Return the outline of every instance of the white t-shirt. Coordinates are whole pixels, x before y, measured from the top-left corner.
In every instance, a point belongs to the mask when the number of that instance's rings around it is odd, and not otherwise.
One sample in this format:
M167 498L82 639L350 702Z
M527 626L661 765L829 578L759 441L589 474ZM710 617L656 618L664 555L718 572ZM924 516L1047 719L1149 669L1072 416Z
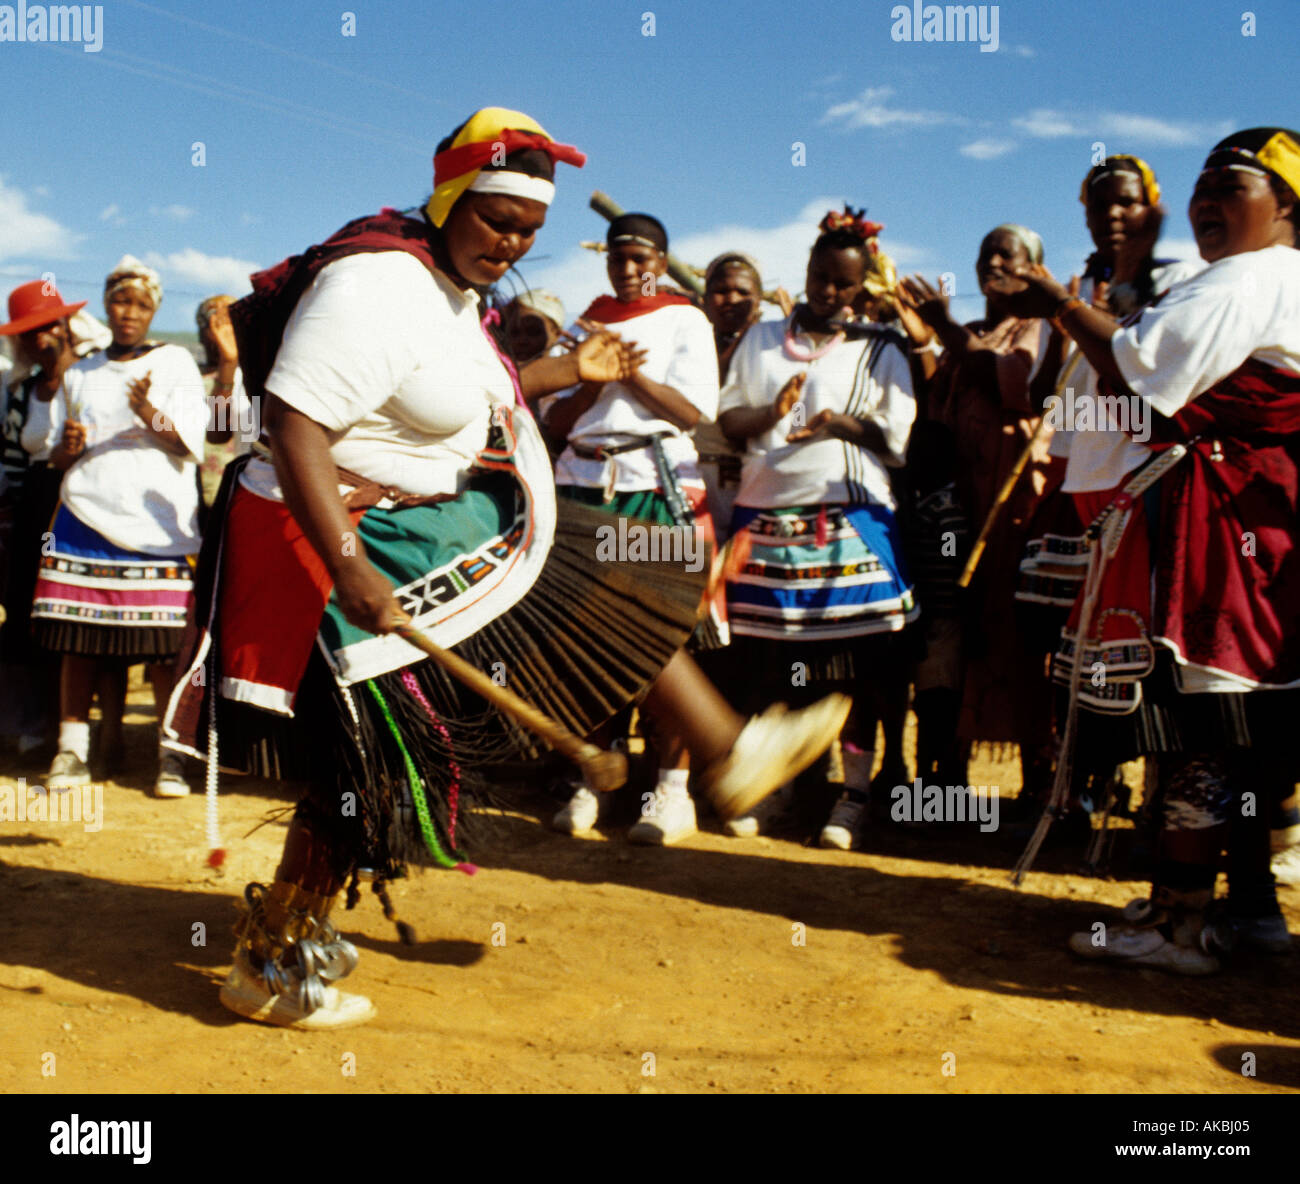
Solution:
M492 404L515 402L510 378L481 328L479 298L474 290L462 291L441 274L434 275L407 251L352 254L324 267L300 299L288 323L266 389L337 436L330 451L335 463L368 479L418 495L462 492L468 467L487 443ZM272 465L255 459L244 471L242 484L265 497L281 498Z
M1173 416L1196 397L1238 369L1249 357L1300 374L1300 251L1283 245L1223 258L1168 291L1159 304L1145 309L1133 325L1117 329L1111 340L1116 363L1127 385L1139 398L1143 415ZM1071 492L1112 488L1150 455L1150 449L1118 431L1077 433L1071 449L1065 489Z
M160 345L138 358L113 362L102 352L78 363L65 372L63 390L51 402L48 436L33 455L45 455L58 442L69 414L86 427L86 450L63 476L61 500L76 517L119 547L149 555L172 556L195 553L199 548L197 467L203 452L208 410L201 376L190 352L178 345ZM128 399L128 383L150 376L149 403L169 419L189 451L184 458L167 452L131 409Z
M796 408L770 430L748 440L736 505L765 508L870 502L895 508L886 468L902 466L916 409L909 363L896 334L882 329L864 338L846 341L811 362L791 358L783 348L787 321L758 323L749 329L733 357L726 385L721 393L719 414L738 408L770 407L787 380L807 370L801 409ZM859 446L827 436L793 444L786 442L799 416L804 424L826 409L868 420L881 427L889 453L887 460ZM794 340L807 351L814 348L814 340L799 332Z
M641 371L649 379L674 389L699 411L702 420L716 419L718 405L717 355L711 324L700 310L689 304L670 304L608 327L648 352ZM700 483L696 451L689 433L659 417L623 383L607 383L591 408L575 422L568 439L589 447L627 442L628 437L670 433L661 443L681 482ZM623 452L604 462L578 458L571 447L567 447L556 462L556 484L611 488L619 492L655 489L659 483L650 447ZM578 388L569 388L561 397L572 395Z

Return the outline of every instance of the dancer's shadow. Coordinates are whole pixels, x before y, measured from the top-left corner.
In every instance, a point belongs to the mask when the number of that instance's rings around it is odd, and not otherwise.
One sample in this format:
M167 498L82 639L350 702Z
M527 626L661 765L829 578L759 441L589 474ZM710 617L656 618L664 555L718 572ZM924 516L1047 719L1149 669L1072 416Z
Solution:
M1281 957L1241 954L1218 976L1192 979L1078 959L1065 948L1070 933L1117 920L1117 910L1096 902L1064 899L1006 885L955 881L950 877L890 875L865 863L853 866L798 862L782 857L780 844L758 846L741 840L725 853L686 848L635 848L617 833L607 842L585 842L546 833L524 818L497 816L493 835L474 854L484 868L505 868L553 880L587 884L617 884L712 905L769 914L819 929L898 937L897 959L911 968L932 972L956 986L1004 995L1085 1003L1116 1009L1209 1020L1293 1039L1300 1038L1300 1017L1294 1006L1295 954Z
M235 912L230 895L204 892L182 887L121 883L72 871L0 863L0 898L6 902L0 913L0 946L5 964L29 967L92 988L129 995L159 1009L183 1014L217 1028L243 1022L220 1005L215 988L229 965ZM414 947L363 937L357 944L404 959L454 966L469 966L484 955L480 943L452 939L428 942ZM11 989L30 994L44 994L47 988L38 985ZM22 845L27 836L6 836L9 845Z

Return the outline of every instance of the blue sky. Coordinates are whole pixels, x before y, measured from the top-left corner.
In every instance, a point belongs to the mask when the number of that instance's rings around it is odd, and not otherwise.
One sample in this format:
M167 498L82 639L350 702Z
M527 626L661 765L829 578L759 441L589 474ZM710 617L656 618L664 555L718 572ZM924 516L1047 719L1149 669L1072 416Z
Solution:
M102 46L0 42L0 68L8 98L0 171L0 283L5 290L50 271L65 296L98 304L102 278L125 251L158 265L167 291L156 329L191 329L196 301L216 291L246 292L246 273L299 251L363 212L420 202L430 190L432 145L479 105L521 108L591 157L583 171L561 166L557 200L522 273L531 285L555 288L574 314L605 285L600 259L577 244L602 237L604 222L586 206L593 188L663 218L678 252L700 266L722 248L751 250L768 279L797 291L818 217L847 199L887 226L881 241L905 271L956 274L959 313L980 314L972 270L980 236L1001 221L1021 221L1043 234L1049 266L1061 277L1079 269L1089 246L1076 193L1095 143L1145 157L1159 174L1169 208L1166 254L1194 255L1184 209L1198 166L1215 139L1240 126L1299 123L1294 51L1300 26L1298 0L1101 0L1069 4L1043 0L998 4L999 51L982 53L977 43L893 41L893 3L657 0L479 4L278 2L235 5L110 0L102 6ZM1245 5L1255 14L1255 36L1242 36ZM196 168L191 145L203 142L206 164ZM355 36L343 35L346 11L355 14ZM793 164L795 142L805 145L805 165Z

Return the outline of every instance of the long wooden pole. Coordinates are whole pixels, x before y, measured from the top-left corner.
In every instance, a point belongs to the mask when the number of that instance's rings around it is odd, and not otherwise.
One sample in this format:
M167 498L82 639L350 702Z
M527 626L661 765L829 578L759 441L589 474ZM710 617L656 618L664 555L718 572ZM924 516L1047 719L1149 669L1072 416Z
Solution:
M627 761L623 754L603 750L575 735L509 689L494 682L481 671L450 651L439 646L421 632L404 622L395 624L394 632L427 655L460 681L537 734L558 751L581 767L590 787L602 791L614 790L627 781Z
M1052 426L1048 416L1044 415L1004 481L987 516L958 581L958 586L965 588L971 581L987 544L988 538L1027 464L1036 445L1050 432Z

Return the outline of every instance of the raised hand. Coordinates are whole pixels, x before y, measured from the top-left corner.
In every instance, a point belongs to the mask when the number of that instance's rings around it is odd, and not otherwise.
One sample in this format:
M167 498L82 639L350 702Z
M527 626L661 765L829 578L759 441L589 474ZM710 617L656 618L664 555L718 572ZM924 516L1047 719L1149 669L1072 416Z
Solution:
M901 279L896 290L901 311L907 309L933 330L951 321L948 295L943 291L942 285L933 288L920 274Z
M1057 308L1070 292L1054 279L1050 272L1042 264L1021 264L1008 267L1006 275L989 278L986 288L1004 297L1004 302L1010 314L1024 318L1050 318L1055 315Z
M790 413L801 398L804 387L808 378L808 371L802 371L790 378L782 387L772 405L772 414L774 421L778 421Z
M128 400L133 412L142 419L148 421L153 413L148 397L151 384L151 371L142 378L131 381L128 386Z
M212 312L207 323L207 328L213 339L222 358L229 361L237 361L238 357L237 343L230 317L229 304L220 304Z

